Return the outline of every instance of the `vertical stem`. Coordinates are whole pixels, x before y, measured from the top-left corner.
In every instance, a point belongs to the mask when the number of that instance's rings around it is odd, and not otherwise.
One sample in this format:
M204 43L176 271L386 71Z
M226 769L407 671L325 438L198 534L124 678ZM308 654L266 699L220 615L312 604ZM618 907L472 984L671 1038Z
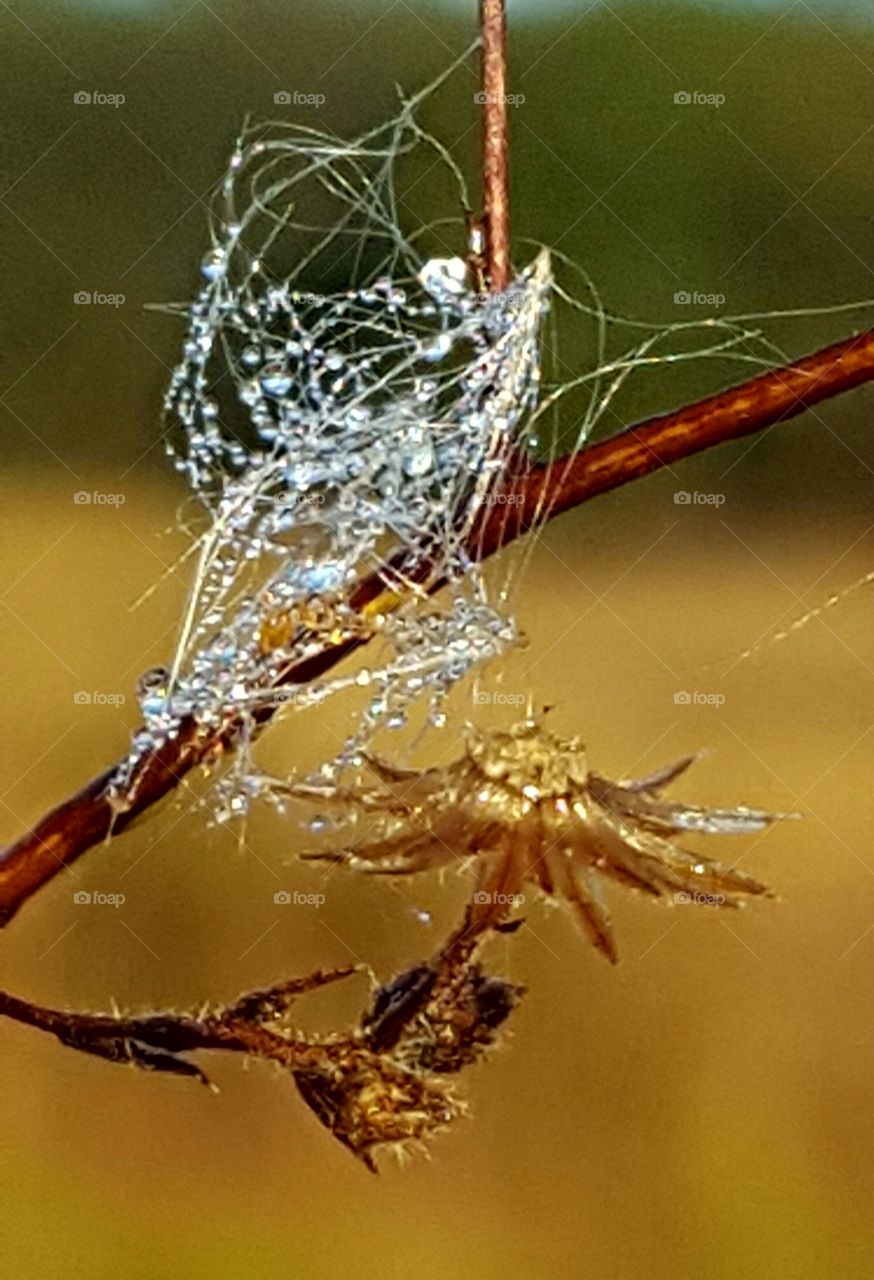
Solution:
M485 251L488 284L490 291L500 291L508 286L511 278L510 255L508 132L506 75L507 59L505 0L479 0L482 38L483 165L483 190L485 233L486 238Z

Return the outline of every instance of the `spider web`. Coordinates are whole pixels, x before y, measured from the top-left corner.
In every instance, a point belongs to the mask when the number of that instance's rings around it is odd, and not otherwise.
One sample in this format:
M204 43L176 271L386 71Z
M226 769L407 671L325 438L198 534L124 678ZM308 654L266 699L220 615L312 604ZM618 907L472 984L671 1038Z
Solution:
M139 761L192 719L206 737L233 726L236 751L210 799L219 820L246 813L258 794L281 802L288 785L256 768L251 745L270 713L314 706L351 687L361 689L366 701L355 730L319 778L335 782L382 728L402 729L413 706L426 704L428 725L443 724L445 695L471 672L518 643L512 596L534 539L489 577L477 561L475 534L483 508L505 501L501 482L530 459L568 458L593 435L632 373L685 361L727 358L770 368L782 358L750 316L654 325L609 316L591 280L571 260L539 243L503 294L478 291L462 215L404 230L402 172L423 157L450 180L460 209L470 209L464 178L447 149L418 123L419 110L454 67L388 121L351 142L306 125L273 123L244 128L215 196L200 289L191 305L166 309L187 319L187 336L166 396L165 411L176 427L172 455L202 511L203 529L190 551L197 564L172 664L146 673L139 684L144 722L116 785L121 796ZM353 674L333 674L298 685L282 683L295 668L334 646L352 646L373 639L375 664ZM593 357L584 372L570 376L557 339L568 317L588 326ZM547 493L533 521L535 530L550 515ZM428 593L445 582L439 602Z

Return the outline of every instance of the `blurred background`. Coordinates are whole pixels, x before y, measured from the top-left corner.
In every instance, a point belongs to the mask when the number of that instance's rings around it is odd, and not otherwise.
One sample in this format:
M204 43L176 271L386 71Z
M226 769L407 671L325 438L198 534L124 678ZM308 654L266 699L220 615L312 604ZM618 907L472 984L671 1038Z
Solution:
M874 925L870 807L874 670L871 587L861 587L781 642L770 638L874 569L872 391L866 387L787 426L699 457L560 519L525 554L513 549L493 572L515 571L527 649L481 678L488 705L460 690L440 750L450 754L463 719L506 725L530 694L557 732L583 734L599 771L625 777L705 748L680 794L703 803L745 802L805 816L726 851L780 895L737 915L654 905L610 891L623 963L612 971L560 913L532 903L521 933L490 945L489 964L530 988L505 1049L464 1081L472 1115L421 1159L371 1178L318 1124L279 1073L216 1058L206 1063L222 1094L79 1057L25 1027L2 1027L4 1253L12 1276L196 1280L200 1277L555 1277L854 1280L872 1273L871 978ZM476 32L474 3L45 3L3 5L2 282L2 686L7 726L0 749L1 831L9 840L127 748L138 673L169 655L187 587L177 515L185 491L163 456L160 405L183 325L145 306L192 296L206 239L206 204L244 119L277 116L277 91L324 99L280 110L347 136L379 122L462 52ZM865 5L626 4L510 5L514 206L518 261L529 239L554 244L588 271L611 314L664 325L683 318L837 307L873 296L874 29ZM325 887L295 856L304 841L297 827L258 812L244 835L210 829L188 792L108 847L96 849L25 908L3 938L3 986L34 1001L73 1009L185 1007L350 959L366 959L382 979L431 953L458 916L468 885L428 876L400 886L332 875L321 908L274 906L275 891ZM602 431L678 405L750 374L750 366L702 360L635 376ZM477 190L475 75L461 67L424 113ZM348 705L276 727L263 753L274 769L307 764L334 751L352 710ZM775 349L790 358L871 324L871 308L760 321ZM345 1027L368 999L363 978L300 1006L307 1027ZM558 337L565 366L581 373L594 358L590 335L572 326ZM411 197L410 217L457 216L425 187ZM125 895L122 908L75 905L81 891ZM76 503L79 492L121 495L121 501ZM722 499L677 504L677 491Z

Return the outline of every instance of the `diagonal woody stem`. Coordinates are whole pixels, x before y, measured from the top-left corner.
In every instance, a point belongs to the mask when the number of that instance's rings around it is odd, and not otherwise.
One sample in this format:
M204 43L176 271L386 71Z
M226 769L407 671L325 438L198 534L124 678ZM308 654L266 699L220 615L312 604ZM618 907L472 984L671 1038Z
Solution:
M481 559L499 551L531 527L611 490L712 447L785 423L814 405L874 379L874 330L869 330L676 412L646 421L562 461L532 467L506 481L505 494L515 500L490 508L471 539L471 552ZM6 924L35 892L97 843L121 831L179 785L188 772L222 749L233 749L233 722L217 737L204 738L191 721L183 724L177 737L143 762L129 809L114 811L107 790L118 766L106 770L68 800L45 815L36 825L0 854L0 925ZM329 671L362 642L355 640L325 650L288 671L282 683L303 685ZM360 607L380 594L386 579L378 574L363 584L352 603Z

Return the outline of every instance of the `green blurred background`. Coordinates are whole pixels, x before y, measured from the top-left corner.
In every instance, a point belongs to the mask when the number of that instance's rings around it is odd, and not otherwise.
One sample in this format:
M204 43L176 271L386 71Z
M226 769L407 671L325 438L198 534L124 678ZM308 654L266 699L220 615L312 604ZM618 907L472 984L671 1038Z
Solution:
M806 819L731 848L781 896L730 918L611 896L624 963L614 972L586 947L563 914L532 905L526 930L492 946L491 964L530 986L507 1049L467 1079L473 1115L421 1160L373 1179L325 1134L279 1074L216 1059L208 1064L222 1095L81 1058L27 1029L5 1026L2 1055L4 1256L14 1277L167 1277L562 1277L850 1280L872 1273L870 973L874 935L870 801L874 667L870 587L853 594L783 643L766 637L872 570L870 389L863 389L767 436L703 456L566 517L494 570L518 569L520 621L531 641L482 687L554 704L553 727L586 735L596 768L627 776L701 746L709 751L683 788L689 798L801 810ZM160 449L160 401L182 327L144 304L190 297L206 239L203 199L222 171L243 116L271 117L277 89L325 94L312 123L355 134L394 111L396 82L413 91L443 69L473 35L473 14L423 4L178 3L128 11L36 3L0 13L4 49L2 450L3 834L10 838L126 748L137 673L169 655L186 588L176 513L185 496ZM523 9L513 19L511 87L526 99L512 114L515 236L554 243L587 269L612 313L665 324L688 316L677 291L725 294L724 314L835 306L871 296L874 32L861 14L804 5L764 12L655 4ZM393 886L334 876L320 912L274 907L277 888L315 888L317 876L296 863L297 829L258 813L242 847L189 809L190 793L53 883L3 937L3 985L36 1001L74 1008L183 1006L360 956L383 977L431 952L458 914L467 886L451 878ZM635 377L605 430L742 378L745 367L703 361ZM461 70L424 114L475 184L477 143L473 76ZM324 757L350 724L346 705L271 732L263 756L277 768ZM761 323L779 349L793 356L871 323L862 312ZM310 1000L308 1026L342 1026L356 1015L365 984ZM592 354L576 329L559 335L563 361L579 372ZM122 910L74 906L75 889L126 894ZM122 108L74 105L78 90L126 95ZM73 504L78 490L123 493L123 507ZM726 96L720 108L674 104L678 89ZM77 290L125 295L120 307L74 305ZM724 505L677 506L679 488L724 495ZM675 704L678 690L721 694L722 706ZM442 751L474 708L461 690ZM77 690L124 696L122 705L75 704ZM513 710L476 706L478 722L506 723ZM161 588L133 613L129 606L163 576Z

